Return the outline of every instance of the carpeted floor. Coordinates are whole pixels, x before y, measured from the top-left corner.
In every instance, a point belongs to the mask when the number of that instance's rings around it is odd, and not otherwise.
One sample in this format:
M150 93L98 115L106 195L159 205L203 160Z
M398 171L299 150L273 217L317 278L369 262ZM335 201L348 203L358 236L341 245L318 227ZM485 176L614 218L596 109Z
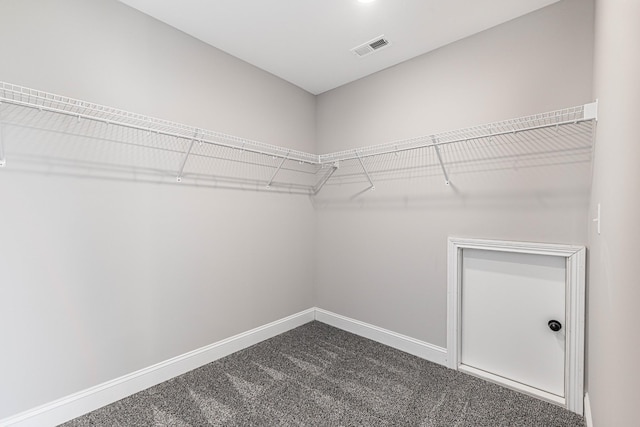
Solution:
M80 426L301 426L392 426L467 427L495 426L585 427L582 417L558 407L418 358L369 340L317 322L312 322L298 328L141 392L64 424L65 427Z

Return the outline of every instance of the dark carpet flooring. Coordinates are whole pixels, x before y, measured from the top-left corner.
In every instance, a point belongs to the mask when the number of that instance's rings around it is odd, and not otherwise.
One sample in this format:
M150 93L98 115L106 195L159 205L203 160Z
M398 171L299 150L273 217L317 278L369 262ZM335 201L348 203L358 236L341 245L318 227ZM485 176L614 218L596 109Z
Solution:
M585 427L582 417L553 405L418 358L372 341L317 322L312 322L68 422L64 427L85 426L357 426L493 427L498 426Z

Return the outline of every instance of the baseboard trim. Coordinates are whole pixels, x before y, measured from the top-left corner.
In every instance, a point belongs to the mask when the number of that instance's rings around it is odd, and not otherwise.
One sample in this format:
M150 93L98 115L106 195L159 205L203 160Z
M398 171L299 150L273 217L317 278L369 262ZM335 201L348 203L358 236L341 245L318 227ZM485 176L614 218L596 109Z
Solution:
M90 388L13 416L0 420L0 427L30 427L55 426L89 412L192 370L314 320L316 310L312 308L265 325L175 357L151 366Z
M248 347L314 320L314 319L332 326L381 343L424 359L446 366L447 362L447 350L443 348L363 322L318 308L311 308L301 312L167 360L54 401L1 420L0 427L32 427L55 426L146 389Z
M403 335L369 324L318 308L315 308L315 317L316 320L346 331L359 335L416 356L426 360L446 366L447 364L447 349Z
M588 392L586 392L584 398L584 415L586 427L594 427L591 410L590 400Z

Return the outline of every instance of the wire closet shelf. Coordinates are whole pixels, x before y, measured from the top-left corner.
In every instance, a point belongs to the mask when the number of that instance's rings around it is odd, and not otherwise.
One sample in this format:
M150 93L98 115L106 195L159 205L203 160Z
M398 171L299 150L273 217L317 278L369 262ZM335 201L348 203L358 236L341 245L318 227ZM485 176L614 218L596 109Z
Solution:
M530 144L531 136L544 131L546 140L553 137L548 135L549 129L568 128L564 135L572 138L580 149L590 150L592 124L597 116L597 104L593 103L535 115L377 145L318 155L143 115L8 83L0 82L0 167L7 166L7 154L23 161L42 161L49 167L96 169L158 174L177 182L211 183L215 185L313 195L318 193L325 184L352 180L368 182L373 189L375 180L399 169L436 168L448 184L450 170L460 159L456 157L456 145L484 160L496 145L508 144L516 149L511 154L530 158L541 155L535 144ZM51 155L50 148L38 150L21 141L39 139L40 132L53 134L69 148ZM113 148L109 154L88 154L86 144L90 139L108 143Z

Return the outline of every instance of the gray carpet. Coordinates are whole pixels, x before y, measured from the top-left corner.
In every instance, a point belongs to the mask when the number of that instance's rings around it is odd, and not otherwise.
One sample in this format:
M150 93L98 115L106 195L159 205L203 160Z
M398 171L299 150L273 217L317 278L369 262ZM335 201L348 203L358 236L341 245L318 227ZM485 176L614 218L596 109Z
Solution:
M312 322L141 392L64 424L64 426L175 426L395 426L464 427L497 426L584 427L583 418L561 408L426 361L372 341L317 322Z

